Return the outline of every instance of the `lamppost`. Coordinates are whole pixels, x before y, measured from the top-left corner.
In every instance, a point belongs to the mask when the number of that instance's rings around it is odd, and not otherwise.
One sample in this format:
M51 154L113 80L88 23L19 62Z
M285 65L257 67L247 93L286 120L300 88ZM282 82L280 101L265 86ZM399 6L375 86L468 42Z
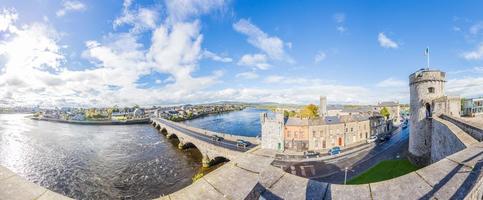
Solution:
M348 167L345 167L345 172L344 185L346 185L347 175Z

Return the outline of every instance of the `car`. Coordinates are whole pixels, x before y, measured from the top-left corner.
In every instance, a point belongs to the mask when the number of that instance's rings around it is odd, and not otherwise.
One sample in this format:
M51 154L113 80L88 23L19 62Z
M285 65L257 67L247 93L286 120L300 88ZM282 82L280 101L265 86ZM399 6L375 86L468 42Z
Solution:
M319 152L311 151L306 151L305 150L304 155L306 158L313 157L319 157L320 155L320 153Z
M377 140L377 136L372 136L366 140L368 142L366 143L371 143L376 141Z
M237 141L237 147L240 147L245 148L249 146L251 144L249 142L239 139Z
M223 140L224 138L217 135L212 135L211 138L213 141L218 141L218 142Z
M335 155L341 153L341 151L340 147L336 146L336 147L331 148L328 153L330 154L328 155Z

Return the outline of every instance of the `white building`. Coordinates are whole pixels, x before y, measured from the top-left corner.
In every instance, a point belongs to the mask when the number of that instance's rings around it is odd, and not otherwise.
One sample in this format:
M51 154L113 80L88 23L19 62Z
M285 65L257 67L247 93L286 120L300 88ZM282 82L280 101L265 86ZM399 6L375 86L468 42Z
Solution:
M285 120L283 114L284 113L276 113L274 117L270 115L269 117L267 113L262 113L261 116L261 143L263 149L271 149L279 151L283 151L284 149L284 128Z

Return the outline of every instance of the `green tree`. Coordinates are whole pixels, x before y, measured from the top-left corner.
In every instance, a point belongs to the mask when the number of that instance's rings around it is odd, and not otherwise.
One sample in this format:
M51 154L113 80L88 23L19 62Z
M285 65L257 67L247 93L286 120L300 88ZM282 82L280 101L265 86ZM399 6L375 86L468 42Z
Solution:
M390 114L389 110L385 107L383 107L380 112L380 114L386 118L387 120L389 118Z
M313 104L310 104L304 107L303 108L300 112L301 117L308 118L313 118L318 116L318 108L317 106Z
M285 110L284 111L284 117L289 117L290 115L289 111Z

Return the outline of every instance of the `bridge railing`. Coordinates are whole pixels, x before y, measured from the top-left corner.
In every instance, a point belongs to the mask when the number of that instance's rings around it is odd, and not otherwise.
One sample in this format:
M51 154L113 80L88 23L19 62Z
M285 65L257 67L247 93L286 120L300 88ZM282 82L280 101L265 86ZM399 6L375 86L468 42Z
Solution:
M258 145L259 143L260 145L260 139L255 137L252 137L240 136L224 133L216 132L203 129L195 127L189 126L185 124L177 122L175 122L160 118L159 120L164 122L174 124L180 127L208 136L217 135L224 138L226 140L235 141L239 139L250 142L250 143Z

